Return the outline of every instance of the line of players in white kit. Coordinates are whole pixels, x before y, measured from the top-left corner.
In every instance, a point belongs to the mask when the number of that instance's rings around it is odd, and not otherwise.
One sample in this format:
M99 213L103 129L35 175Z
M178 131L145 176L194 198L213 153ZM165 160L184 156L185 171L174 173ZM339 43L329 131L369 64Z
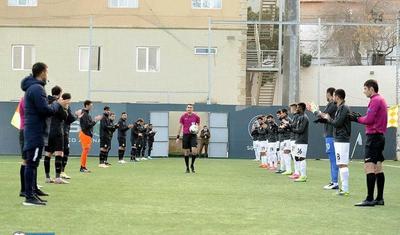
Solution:
M306 158L308 143L308 137L309 119L305 113L306 107L306 103L290 104L290 112L293 116L290 118L287 109L278 110L276 114L279 123L275 123L275 117L271 114L258 116L256 121L252 126L251 134L253 139L253 148L255 152L255 161L260 161L260 167L268 169L282 175L287 175L296 182L307 182L306 163ZM292 169L292 160L294 164L294 172Z

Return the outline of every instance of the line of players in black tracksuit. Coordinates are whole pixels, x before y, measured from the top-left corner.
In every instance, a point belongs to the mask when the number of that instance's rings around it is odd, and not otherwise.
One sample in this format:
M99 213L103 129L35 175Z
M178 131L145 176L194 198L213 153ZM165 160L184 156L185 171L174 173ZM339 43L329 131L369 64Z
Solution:
M100 123L99 133L100 139L99 167L106 168L111 165L108 161L108 156L111 149L114 132L118 130L118 140L119 146L118 151L119 159L118 163L127 163L123 160L126 148L126 141L127 131L131 128L131 136L130 140L132 145L131 156L131 161L139 161L140 159L151 159L151 153L154 141L154 137L156 133L151 124L145 124L143 119L138 119L135 124L127 124L127 113L123 112L119 121L115 124L115 114L111 112L110 107L105 106L103 114ZM70 151L69 135L71 124L77 120L78 116L72 112L70 106L67 110L61 109L53 116L47 119L48 132L47 142L45 148L44 166L46 178L45 183L69 184L67 180L72 178L65 173L65 168L67 164ZM62 94L62 89L56 85L52 90L52 95L48 96L49 104L56 101L62 95L66 99L71 99L70 94L66 93ZM55 179L50 178L50 161L52 156L55 156ZM147 158L145 158L146 154L147 149Z
M151 152L153 148L154 139L156 132L153 128L152 124L145 124L144 120L140 118L133 124L128 124L127 117L128 119L127 113L123 112L119 121L115 124L115 114L110 111L110 107L105 106L103 116L100 122L100 144L99 167L106 168L111 165L108 161L108 154L111 149L113 134L117 129L117 137L119 146L118 149L118 156L119 158L118 163L127 163L124 159L127 144L127 133L130 128L131 130L131 134L130 138L131 144L131 161L135 161L151 159ZM147 158L145 158L147 149Z
M61 106L54 115L46 120L47 124L47 136L45 144L45 149L44 166L46 179L45 182L48 183L65 184L70 183L65 179L71 179L65 172L65 168L67 164L70 151L69 137L70 127L73 122L77 120L77 116L72 112L69 106L66 110ZM72 99L70 93L62 93L62 88L58 86L54 86L51 91L51 96L48 96L48 101L50 105L55 102L62 96L63 99L68 100ZM50 161L52 156L56 157L55 158L55 179L50 178Z

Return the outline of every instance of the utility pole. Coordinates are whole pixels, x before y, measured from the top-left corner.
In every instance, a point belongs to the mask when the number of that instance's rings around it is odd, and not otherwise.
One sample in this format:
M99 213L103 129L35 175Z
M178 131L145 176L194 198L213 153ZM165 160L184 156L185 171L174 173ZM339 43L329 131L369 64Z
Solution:
M300 10L300 0L286 0L285 5L285 21L293 21L298 22L295 24L285 25L284 30L283 43L284 41L283 66L283 89L282 105L288 105L291 103L298 102L299 96L299 88L300 66L299 34Z

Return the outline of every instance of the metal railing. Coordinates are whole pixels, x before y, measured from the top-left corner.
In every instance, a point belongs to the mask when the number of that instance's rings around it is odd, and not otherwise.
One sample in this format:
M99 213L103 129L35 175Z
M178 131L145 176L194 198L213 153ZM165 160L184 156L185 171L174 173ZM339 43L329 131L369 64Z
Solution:
M247 50L247 68L271 69L278 69L279 65L278 50L259 50L261 51L255 50ZM260 55L260 60L258 57L258 52Z

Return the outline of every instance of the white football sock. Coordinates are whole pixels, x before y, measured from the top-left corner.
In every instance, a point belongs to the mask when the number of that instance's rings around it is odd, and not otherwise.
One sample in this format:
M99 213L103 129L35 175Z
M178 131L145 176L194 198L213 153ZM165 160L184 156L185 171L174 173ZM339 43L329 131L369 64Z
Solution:
M294 164L294 171L295 169L294 173L298 175L299 173L299 162L295 160L293 156L292 157Z
M256 150L256 159L259 160L260 160L260 152L258 148Z
M279 152L277 154L278 158L277 156L278 159L276 160L280 162L280 169L281 171L285 171L286 168L285 163L283 159L282 154L283 153Z
M290 171L292 171L291 164L291 156L289 154L283 153L283 160L285 163L285 167L286 171L292 172Z
M270 156L267 152L268 164L269 165L267 166L272 167L273 164L272 163L271 154Z
M304 177L308 176L306 174L306 160L302 160L304 161L299 161L300 167L301 176L306 176Z
M261 164L267 164L267 157L265 156L261 156Z
M344 168L339 168L340 175L341 179L342 185L341 189L345 192L349 192L349 168L347 167L342 167Z
M276 168L277 168L277 155L275 154L270 154L271 161L273 162L273 167Z

